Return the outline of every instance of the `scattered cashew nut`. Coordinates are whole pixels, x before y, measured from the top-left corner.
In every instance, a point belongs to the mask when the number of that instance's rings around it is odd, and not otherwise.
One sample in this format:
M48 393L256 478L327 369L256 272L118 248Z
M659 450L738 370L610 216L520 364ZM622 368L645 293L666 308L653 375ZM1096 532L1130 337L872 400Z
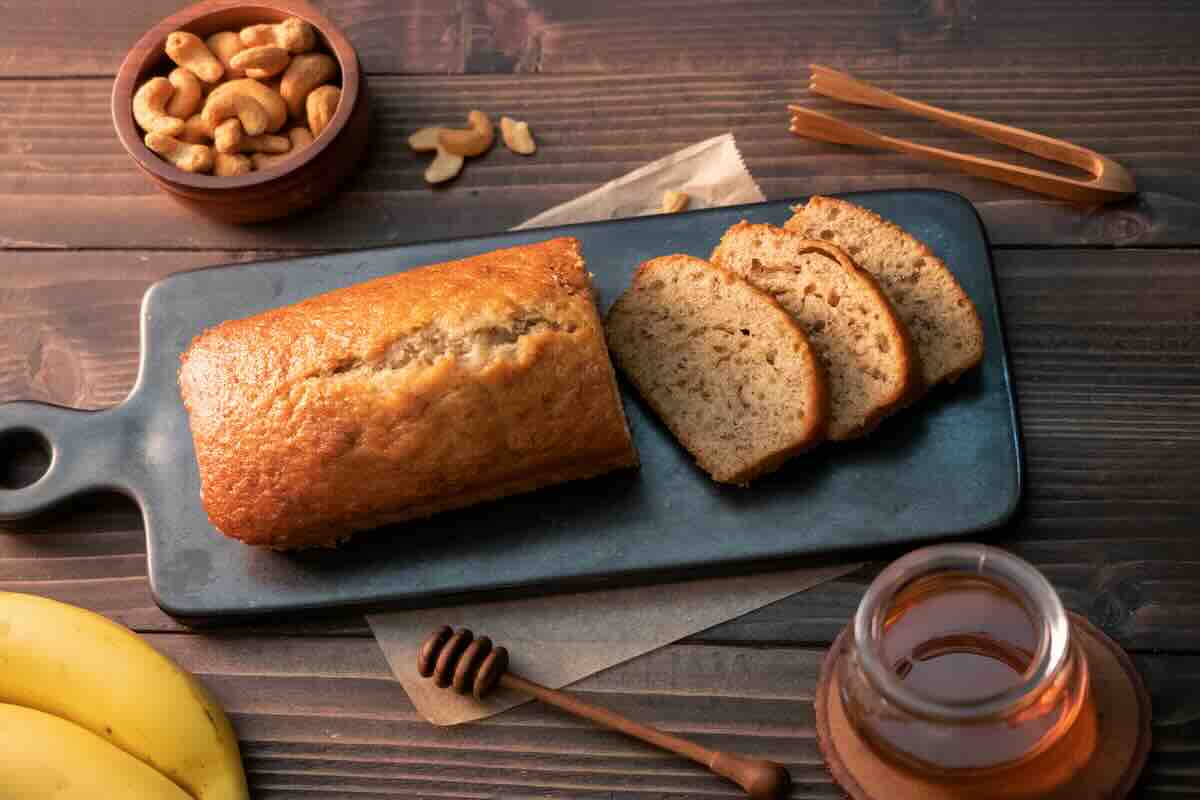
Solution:
M232 66L231 59L245 48L238 34L232 31L223 31L209 36L205 41L206 46L218 59L222 64L225 70L225 78L230 80L239 79L245 77L245 72Z
M690 197L686 192L674 190L668 190L663 194L661 213L675 213L680 212L686 209L690 201Z
M536 144L527 123L523 121L517 121L506 116L501 118L501 132L504 143L512 152L523 155L533 154L536 150Z
M280 87L280 93L287 103L290 114L298 118L305 114L305 101L310 92L320 86L333 80L338 75L338 65L334 59L324 53L310 53L295 56L283 75Z
M247 77L254 79L266 79L281 73L287 68L292 57L287 49L273 45L262 45L248 48L234 55L231 62L235 69L244 70Z
M224 102L226 95L244 95L256 101L267 113L269 120L265 130L272 133L281 129L286 122L288 112L286 103L280 95L267 86L254 79L244 78L225 83L215 88L209 95L205 105L216 102ZM245 132L255 135L264 131L253 131L247 126Z
M418 152L434 151L438 149L439 145L439 137L440 133L443 129L439 127L426 127L418 130L411 134L408 140L410 148Z
M199 109L203 101L202 84L190 70L178 66L167 77L174 89L166 108L166 112L169 116L185 120Z
M308 126L314 137L318 137L334 116L340 99L341 92L339 88L329 85L318 88L309 93L305 102Z
M160 132L170 136L176 136L184 132L184 121L166 114L166 107L174 91L174 87L167 78L157 77L148 81L137 90L132 101L133 114L136 122L146 132Z
M464 157L450 152L443 148L439 148L436 156L424 173L424 178L428 183L435 184L450 180L459 174L464 164Z
M222 93L216 92L210 95L203 109L202 116L214 129L225 120L236 117L245 133L252 136L264 133L270 124L270 119L267 112L257 100L249 94L231 91Z
M223 153L219 152L215 154L214 175L222 177L229 177L242 175L250 173L254 167L250 158L243 155Z
M145 135L145 144L149 149L165 158L181 170L192 173L208 172L214 168L214 154L212 149L206 145L185 143L174 137L158 132L150 132Z
M199 37L187 31L174 31L167 38L165 47L168 57L180 66L188 69L202 81L211 84L221 79L224 73L224 68L222 64Z
M488 150L494 141L494 129L490 119L483 111L473 110L468 115L468 129L441 129L438 140L441 147L448 152L457 155L470 157L479 155Z
M292 53L302 53L312 50L316 45L315 32L310 24L296 17L290 17L277 24L263 24L253 25L243 29L239 35L243 44L248 47L271 45L282 47Z
M439 143L440 135L445 129L437 127L428 127L417 130L409 138L409 145L416 152L436 151L437 155L425 172L424 178L428 183L435 184L449 180L457 176L463 167L464 157L447 151Z

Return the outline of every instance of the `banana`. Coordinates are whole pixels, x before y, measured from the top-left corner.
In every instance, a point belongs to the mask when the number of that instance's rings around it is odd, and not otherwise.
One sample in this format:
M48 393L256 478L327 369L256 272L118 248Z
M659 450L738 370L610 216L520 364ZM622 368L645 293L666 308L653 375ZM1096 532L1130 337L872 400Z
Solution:
M92 612L33 595L0 592L0 702L35 709L78 725L165 776L195 800L247 800L248 792L236 736L227 717L199 681L126 628ZM19 729L0 733L0 753L7 739L24 736ZM123 797L128 795L94 792L93 797Z
M95 800L102 797L111 800L190 800L189 795L156 770L83 728L56 716L21 706L0 703L0 800Z

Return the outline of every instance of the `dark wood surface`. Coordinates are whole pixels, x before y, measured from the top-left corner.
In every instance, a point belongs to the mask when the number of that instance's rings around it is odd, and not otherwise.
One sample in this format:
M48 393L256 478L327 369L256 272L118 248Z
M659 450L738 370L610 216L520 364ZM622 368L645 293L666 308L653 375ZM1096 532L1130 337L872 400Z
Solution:
M0 401L34 399L94 409L120 402L136 378L138 301L147 285L173 271L260 257L496 231L687 144L731 129L767 197L902 186L955 189L976 202L993 242L1028 456L1026 501L1014 522L989 538L1031 560L1049 575L1070 607L1085 614L1134 654L1155 699L1155 746L1139 798L1200 796L1200 330L1200 5L1189 1L849 0L840 3L673 0L355 0L319 3L358 47L375 102L371 151L365 168L329 206L301 219L262 227L230 228L189 215L152 188L120 148L107 113L112 77L126 50L151 23L180 7L169 0L136 3L47 1L0 5ZM0 588L39 593L101 611L135 628L206 680L235 718L257 798L666 798L735 796L728 786L690 766L546 709L525 707L476 725L447 730L424 724L395 683L360 617L346 616L206 633L190 632L154 608L146 585L143 530L135 507L124 498L94 495L36 520L0 527ZM861 571L596 676L580 685L585 697L712 746L777 759L793 767L797 798L836 797L813 740L811 696L821 653L847 620L878 566L899 552L877 552ZM918 99L1075 140L1129 165L1142 188L1136 200L1106 209L1073 208L898 156L799 141L787 135L784 103L797 101L927 143L1006 158L1009 152L927 124L807 97L805 64L826 62ZM495 151L446 189L430 192L403 140L416 126L460 121L475 106L529 119L542 148L533 160Z

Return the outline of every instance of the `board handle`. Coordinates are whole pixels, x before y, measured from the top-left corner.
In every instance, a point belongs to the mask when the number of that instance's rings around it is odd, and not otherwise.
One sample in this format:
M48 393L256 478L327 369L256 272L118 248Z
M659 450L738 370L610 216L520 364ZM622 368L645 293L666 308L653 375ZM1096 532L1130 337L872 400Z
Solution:
M33 483L23 488L0 487L0 520L13 520L37 514L66 499L94 489L124 489L121 479L130 420L122 405L101 411L81 411L60 406L28 401L0 404L0 462L12 457L5 444L14 434L31 433L42 440L50 454L50 463L45 473Z

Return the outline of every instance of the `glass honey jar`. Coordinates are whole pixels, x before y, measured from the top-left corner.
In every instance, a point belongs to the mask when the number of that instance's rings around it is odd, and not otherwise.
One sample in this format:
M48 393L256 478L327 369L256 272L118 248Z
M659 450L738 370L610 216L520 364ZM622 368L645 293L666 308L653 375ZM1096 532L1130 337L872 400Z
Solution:
M839 685L847 719L875 754L906 775L952 790L950 796L1012 800L1044 797L1064 788L1088 761L1096 747L1097 718L1090 691L1088 664L1061 602L1049 582L1031 565L1004 551L980 545L958 544L918 549L887 567L870 586L855 615L849 652L840 661Z

